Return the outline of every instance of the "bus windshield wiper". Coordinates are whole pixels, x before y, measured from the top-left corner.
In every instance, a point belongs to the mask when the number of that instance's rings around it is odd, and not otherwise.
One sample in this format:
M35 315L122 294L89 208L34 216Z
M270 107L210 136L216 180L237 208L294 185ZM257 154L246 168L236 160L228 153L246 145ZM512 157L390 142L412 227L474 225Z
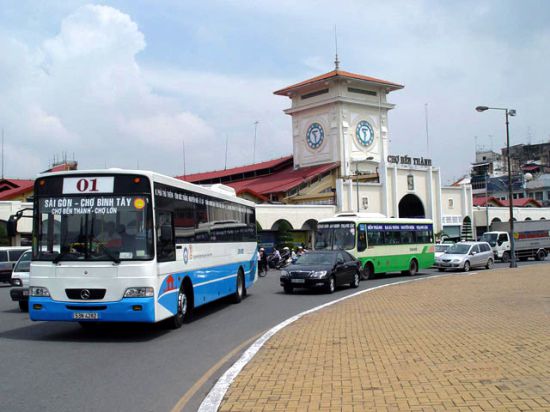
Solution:
M120 264L121 260L112 254L107 248L102 248L104 249L100 252L102 253L108 257L116 264Z

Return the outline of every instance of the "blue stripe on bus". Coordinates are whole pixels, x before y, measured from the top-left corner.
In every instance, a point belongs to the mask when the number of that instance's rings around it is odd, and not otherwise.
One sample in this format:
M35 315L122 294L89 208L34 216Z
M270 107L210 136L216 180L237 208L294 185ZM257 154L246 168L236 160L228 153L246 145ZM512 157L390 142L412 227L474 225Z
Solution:
M185 277L189 277L193 286L194 296L194 308L236 292L236 279L239 267L243 267L245 278L245 287L248 288L254 283L257 263L256 252L251 260L238 262L225 265L204 268L167 275L161 285L157 296L158 302L161 305L173 314L177 312L177 293Z

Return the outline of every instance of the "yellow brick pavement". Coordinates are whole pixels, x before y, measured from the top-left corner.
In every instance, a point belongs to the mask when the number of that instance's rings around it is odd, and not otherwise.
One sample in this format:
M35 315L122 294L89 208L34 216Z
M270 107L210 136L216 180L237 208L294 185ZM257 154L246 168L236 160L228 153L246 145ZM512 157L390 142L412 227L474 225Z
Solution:
M267 342L231 385L220 407L221 411L426 411L454 410L467 411L550 411L550 264L489 271L469 276L451 276L388 287L361 295L302 318L280 332Z

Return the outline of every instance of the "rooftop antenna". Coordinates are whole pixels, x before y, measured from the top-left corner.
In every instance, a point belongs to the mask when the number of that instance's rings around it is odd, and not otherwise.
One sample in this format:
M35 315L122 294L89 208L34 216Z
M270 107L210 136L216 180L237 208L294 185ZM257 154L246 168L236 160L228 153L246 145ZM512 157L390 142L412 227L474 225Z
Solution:
M429 138L428 119L428 103L425 103L425 121L426 137L426 141L427 151L428 157L430 153L429 146Z
M255 121L254 124L254 136L253 153L253 165L255 162L256 144L257 132L257 127L259 123L259 121Z
M338 50L337 35L336 24L334 27L335 45L335 60L334 62L335 66L335 70L339 70L339 66L340 62L338 56Z

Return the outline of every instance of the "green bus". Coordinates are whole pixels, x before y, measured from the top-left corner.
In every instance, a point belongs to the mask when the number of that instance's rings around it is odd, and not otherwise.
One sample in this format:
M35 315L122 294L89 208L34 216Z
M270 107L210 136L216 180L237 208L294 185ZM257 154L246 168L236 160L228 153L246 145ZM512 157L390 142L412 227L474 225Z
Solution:
M430 219L412 219L388 218L381 215L366 214L341 213L332 218L319 221L315 241L315 250L346 250L361 262L363 280L390 272L402 272L403 274L414 275L421 269L430 268L434 263L434 246L433 223Z

